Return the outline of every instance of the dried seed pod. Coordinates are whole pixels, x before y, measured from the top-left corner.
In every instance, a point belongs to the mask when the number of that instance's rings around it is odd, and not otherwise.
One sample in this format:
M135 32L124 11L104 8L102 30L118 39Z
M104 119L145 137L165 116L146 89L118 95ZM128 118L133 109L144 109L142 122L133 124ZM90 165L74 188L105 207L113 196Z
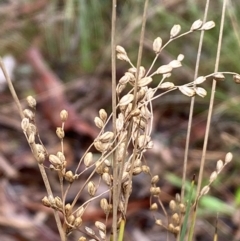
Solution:
M51 195L49 195L48 198L49 202L51 207L55 207L56 204L55 201L54 197Z
M240 84L240 75L237 74L233 76L233 79L236 84Z
M81 236L78 240L79 241L86 241L87 239L85 237Z
M85 227L86 232L92 236L96 235L95 234L94 230L88 227Z
M66 159L65 158L64 154L63 153L59 151L58 153L57 151L57 156L60 160L63 164L64 163Z
M124 76L121 77L119 81L119 84L123 85L127 84L130 80L130 76L125 73Z
M99 230L101 230L105 232L106 230L106 225L103 223L99 221L97 221L96 220L95 225Z
M95 125L100 129L103 128L104 124L102 120L100 119L102 118L96 117L95 116L94 121Z
M181 202L181 198L179 193L176 193L175 198L176 202L180 203Z
M95 164L96 168L96 173L102 175L104 172L104 168L105 166L103 162L99 160L97 160Z
M174 229L174 233L177 234L180 232L180 226L176 226Z
M55 203L57 208L62 209L63 207L63 203L61 198L57 196L53 199L55 199Z
M129 172L125 172L127 171L123 172L122 179L122 183L123 183L129 180L130 174L129 176Z
M222 160L218 160L216 167L217 172L219 173L222 169L224 165Z
M133 100L134 99L134 95L132 94L127 94L125 95L121 98L119 102L119 106L122 106L130 104Z
M127 55L119 53L118 55L117 53L117 57L120 61L121 60L128 62L130 61Z
M174 213L171 218L172 218L172 221L175 226L180 224L180 218L178 214L179 213Z
M81 217L77 217L74 221L74 222L73 226L77 228L81 226L83 222Z
M194 22L191 27L190 30L194 31L200 29L203 23L203 21L199 19L199 20L194 21Z
M53 166L62 165L62 161L60 160L58 156L52 154L50 155L49 156L49 160L50 162Z
M130 113L132 110L133 105L134 104L130 103L126 106L127 108L125 110L124 116L127 117L128 117ZM120 107L121 107L121 106L120 105Z
M173 233L174 233L174 226L171 222L168 226L168 230Z
M65 180L69 182L70 183L72 183L75 179L74 175L73 175L72 171L67 171L64 176Z
M105 214L109 212L109 206L108 202L106 198L104 198L100 200L100 206L103 210Z
M122 182L123 194L131 194L132 192L132 181L131 180L127 180L129 181L125 181L123 184Z
M64 130L60 127L58 127L57 126L56 133L59 139L63 139L65 135L65 134Z
M180 203L179 206L179 211L183 214L187 213L186 212L186 206L182 203Z
M105 158L104 163L107 167L110 167L111 165L111 160L110 162L107 158L106 160Z
M150 191L151 195L158 196L161 192L161 191L160 187L153 187L153 185L150 189Z
M38 144L35 145L37 152L37 157L36 157L39 164L42 164L45 160L47 156L47 154L45 148L42 146L44 145Z
M26 100L27 100L28 106L34 109L36 108L36 99L34 97L30 96L28 96Z
M179 33L181 31L181 27L178 23L177 25L174 25L171 30L170 33L170 37L171 39L176 37Z
M207 185L208 186L204 186L201 191L200 194L200 196L206 195L208 193L210 189L211 188Z
M162 226L162 220L160 219L156 219L155 222L156 225Z
M87 186L88 191L89 195L93 197L95 195L96 191L96 187L93 181L90 181Z
M29 109L24 109L23 112L24 117L30 119L28 120L32 120L33 122L35 115L36 114L32 113L34 112Z
M137 93L137 100L138 102L142 100L145 96L146 92L146 88L140 88L140 89Z
M163 65L161 66L157 69L156 74L164 74L171 73L172 69L173 69L172 66L168 65Z
M35 134L33 133L32 132L29 136L28 141L30 145L34 143L35 143Z
M51 207L51 204L48 198L45 196L42 200L43 205L47 207Z
M60 113L60 118L62 122L66 122L66 121L68 118L68 112L66 110L62 110Z
M106 240L106 232L105 232L101 230L99 230L99 234L102 240Z
M125 50L122 46L118 45L116 47L116 51L119 53L127 55L126 51Z
M158 210L158 206L157 203L153 203L152 205L151 203L150 210L154 211Z
M173 60L167 65L169 65L173 68L178 68L182 66L181 62L177 60Z
M215 171L211 173L209 180L209 182L213 182L217 177L217 175L218 175L216 171Z
M231 152L228 152L225 157L225 163L228 163L232 161L233 156Z
M107 185L110 186L112 182L111 183L111 178L109 173L105 172L102 174L102 178Z
M138 79L142 79L145 75L146 71L144 67L142 66L140 66L139 71Z
M100 109L99 112L99 116L104 123L106 122L107 118L107 114L105 110L104 109Z
M157 55L160 51L162 46L162 39L159 37L158 37L154 40L153 45L153 50Z
M66 216L69 216L72 212L72 207L70 203L68 203L67 205L66 203L64 210L65 208L65 212Z
M151 100L155 93L155 90L151 88L148 88L146 94L146 98L147 100Z
M126 151L125 148L125 144L126 143L122 142L117 149L116 156L117 161L120 162L123 160L124 155L124 151Z
M135 74L137 73L126 72L125 74L129 79L130 82L134 83L136 79ZM143 71L143 70L142 69L142 71Z
M201 97L204 98L207 94L207 92L204 88L200 87L196 87L195 89L195 93Z
M76 217L82 217L83 214L85 210L86 209L82 206L78 208L76 212Z
M122 214L124 211L124 205L123 201L120 200L118 205L118 209ZM125 189L124 190L125 192Z
M124 168L125 173L126 172L130 172L132 164L129 162L129 159L126 163L125 161Z
M174 83L170 82L165 82L161 84L161 86L160 84L158 88L161 89L168 89L166 90L171 89L175 87Z
M31 123L29 123L27 127L27 130L26 131L29 136L31 133L37 134L35 133L37 133L37 129L35 125Z
M179 54L177 58L177 60L181 62L184 58L184 55L183 54Z
M143 78L138 81L138 85L139 87L143 87L146 86L152 82L152 78L150 77L147 77Z
M121 112L118 116L117 120L116 121L116 126L117 132L120 132L122 130L124 123L124 117L122 113Z
M116 88L116 92L118 96L119 96L126 87L126 84L118 84Z
M149 141L146 147L146 149L150 149L153 148L154 144L153 141Z
M151 180L151 184L155 184L159 181L159 177L160 176L157 175L153 176Z
M109 149L111 145L111 143L104 143L100 141L94 141L94 146L99 152L103 152Z
M137 167L133 169L133 175L137 175L141 173L142 172L142 168L141 167Z
M105 142L104 143L112 141L114 137L114 133L110 131L108 131L104 133L98 138L101 142Z
M215 22L213 21L209 21L205 23L204 23L202 27L200 28L203 30L209 30L215 27Z
M137 141L139 148L143 148L144 147L150 142L151 138L150 136L146 135L140 135Z
M189 97L191 97L195 95L195 90L194 89L184 85L185 86L182 86L178 87L181 92L185 95Z
M206 81L206 77L204 76L200 76L196 79L195 79L193 83L197 85L201 84Z
M128 72L134 74L135 75L137 71L138 70L134 67L132 67L128 69Z
M145 173L149 174L150 173L150 169L149 166L145 165L142 165L142 171Z
M177 205L175 201L176 200L172 200L169 202L169 206L172 211L175 211L177 207Z
M218 73L214 74L213 78L217 81L224 81L225 80L225 76L221 73Z
M68 215L70 216L66 216L68 217L66 218L68 223L71 225L73 225L75 220L75 219L74 215Z
M29 124L29 119L27 118L23 118L21 122L21 127L24 132L26 132L28 128Z
M92 164L93 160L93 156L92 152L89 152L85 155L84 160L84 164L87 168L88 167Z

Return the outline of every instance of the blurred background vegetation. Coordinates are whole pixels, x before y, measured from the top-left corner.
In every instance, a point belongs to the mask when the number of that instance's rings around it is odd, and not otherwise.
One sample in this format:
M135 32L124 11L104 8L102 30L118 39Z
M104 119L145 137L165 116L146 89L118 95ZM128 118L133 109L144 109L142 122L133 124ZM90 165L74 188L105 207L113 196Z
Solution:
M34 46L40 51L49 67L62 82L68 99L80 114L92 122L99 108L111 109L111 57L110 53L111 21L111 1L99 0L0 0L0 53L2 57L10 56L14 68L12 72L14 84L21 99L30 94L35 95L39 101L41 97L31 85L34 72L29 61L26 57L28 50ZM235 84L231 77L227 76L224 82L220 83L216 93L215 108L209 146L210 152L208 157L212 162L207 166L206 181L218 158L222 158L226 152L232 151L234 155L234 162L214 185L214 193L219 197L223 196L226 203L237 208L240 204L239 174L240 118L240 87ZM144 46L143 59L143 65L146 69L150 66L154 56L152 49L152 41L159 36L166 42L169 38L170 29L175 24L180 24L183 32L187 31L195 20L203 18L205 1L183 0L152 0L149 7ZM189 99L176 92L155 101L156 119L154 137L172 153L174 159L182 160L189 107ZM119 0L117 16L117 43L125 48L133 63L136 63L144 0ZM227 9L219 71L231 71L240 73L240 1L229 1ZM156 68L173 60L180 54L185 54L182 69L175 72L170 79L176 84L185 83L193 80L196 57L200 32L196 32L173 42L164 50L156 64ZM222 0L210 2L208 20L216 21L216 27L205 33L199 75L206 75L212 73L214 69L221 15ZM209 99L209 95L204 99L196 98L195 120L193 128L192 151L190 156L194 163L190 165L188 177L197 172L202 144ZM1 135L5 138L9 138L7 143L1 140L1 152L11 161L13 149L18 154L20 144L16 140L13 127L19 124L8 125L3 120L0 124ZM0 102L1 108L0 115L18 120L16 115L12 116L12 101L10 95L2 80ZM166 175L165 179L177 189L182 169L174 167L165 160L163 170L167 170L169 164L172 175ZM119 79L129 67L125 62L117 61L117 75ZM203 84L209 91L211 87L211 81ZM165 157L159 155L156 159ZM234 211L229 211L232 216ZM91 86L89 90L86 85Z

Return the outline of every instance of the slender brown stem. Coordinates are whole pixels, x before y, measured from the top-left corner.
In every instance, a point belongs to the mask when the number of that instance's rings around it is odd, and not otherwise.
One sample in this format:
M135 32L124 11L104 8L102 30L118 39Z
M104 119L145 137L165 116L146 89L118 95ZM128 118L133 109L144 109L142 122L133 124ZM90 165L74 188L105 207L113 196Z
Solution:
M202 183L203 173L207 148L208 141L210 129L211 121L213 110L214 100L216 88L216 84L217 82L214 78L213 80L211 94L210 102L209 106L209 110L207 120L205 137L204 138L203 150L201 160L200 172L199 173L197 191L197 195L198 197L201 187ZM220 30L219 32L218 45L216 59L214 72L217 72L218 70L219 63L220 59L220 54L222 41L224 22L225 18L226 4L226 0L224 0L222 10Z
M4 64L2 58L0 58L0 66L6 79L9 89L14 100L17 106L19 113L22 119L23 117L24 119L24 117L21 105L18 97L16 93L11 80L7 72Z
M24 118L24 116L20 102L18 97L16 93L11 80L7 72L3 62L1 58L0 59L0 66L2 70L8 84L8 86L15 102L17 106L19 113L22 119ZM44 166L40 164L38 164L43 181L47 192L48 196L53 196L53 195ZM59 215L59 214L56 210L52 210L54 211L54 215L58 230L60 235L61 241L65 241L66 240L66 236L64 233ZM30 144L29 144L32 150L33 151L34 151L34 147Z
M191 99L188 124L186 141L184 155L184 160L183 173L182 182L181 197L182 203L184 200L184 194L185 190L186 176L188 160L189 147L190 141L190 137L192 124L193 114L195 102L195 96L191 98ZM204 36L204 31L205 30L201 31L201 32L198 49L197 58L195 67L194 80L197 78L198 74L198 69L199 69L201 53ZM208 13L209 5L209 0L206 1L204 16L203 21L204 24L206 22Z
M147 12L149 0L146 0L144 6L143 18L142 22L141 33L139 45L138 55L137 64L136 82L134 88L134 95L133 109L134 111L135 107L137 101L137 97L136 99L138 85L137 85L139 77L139 71L141 64L143 48L144 41L145 29L147 16Z
M113 117L112 121L113 129L114 134L116 135L116 105L117 107L116 99L117 101L116 92L116 49L115 51L116 45L116 16L117 0L112 0L112 10L111 41L111 48L112 78L112 109ZM112 227L113 237L113 241L117 241L117 220L118 202L117 195L118 175L118 170L117 165L116 154L114 151L113 156L113 220Z

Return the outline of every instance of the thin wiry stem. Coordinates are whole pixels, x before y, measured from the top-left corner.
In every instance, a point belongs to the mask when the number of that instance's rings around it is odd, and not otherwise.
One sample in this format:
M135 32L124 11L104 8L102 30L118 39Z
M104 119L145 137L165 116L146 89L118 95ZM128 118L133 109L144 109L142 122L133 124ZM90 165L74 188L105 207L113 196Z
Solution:
M190 141L190 137L192 124L193 114L195 102L195 97L194 95L191 99L190 107L188 124L186 140L185 146L184 159L183 173L182 182L181 197L182 203L184 200L184 196L186 181L186 176L188 159L189 147ZM194 80L197 78L198 74L199 67L201 54L204 35L205 31L203 29L201 32L198 49L197 58L195 67ZM203 23L205 23L207 19L208 12L209 6L209 0L206 1L204 16Z
M116 16L117 0L112 0L112 10L111 41L111 48L112 78L112 106L113 120L112 118L113 130L113 131L116 136L116 114L117 116L116 109L117 104L116 101L117 99L116 94L116 54L115 50L116 46ZM117 241L117 215L118 207L117 190L118 176L118 172L116 156L116 152L114 152L113 155L113 220L112 227L113 237L113 241Z
M136 99L138 85L137 85L139 78L139 72L141 64L143 48L144 40L145 30L147 15L147 11L149 0L146 0L144 6L143 18L142 22L141 33L139 45L138 55L137 64L136 80L134 88L134 99L133 108L134 110L137 101L137 97Z
M22 118L23 120L24 116L20 102L12 83L12 82L7 72L4 64L2 60L2 58L0 58L0 67L2 70L8 84L9 89L16 104L21 118ZM53 195L49 181L44 167L42 164L38 164L43 181L48 195L49 196L51 195L53 198ZM65 241L66 239L66 235L65 235L62 227L61 222L58 211L57 211L53 209L54 215L58 230L60 235L61 241ZM34 148L31 147L34 145L29 144L32 150L33 151L34 151ZM33 152L34 155L35 157L35 155Z
M20 115L23 120L24 116L21 105L19 99L17 95L17 93L16 93L11 80L7 72L4 64L2 58L0 58L0 66L6 79L9 89L14 100L16 104Z
M137 93L139 76L139 72L141 64L143 48L144 41L145 29L147 17L147 12L149 0L145 0L143 15L141 33L140 38L138 55L137 64L136 80L134 88L134 95L133 110L135 109L137 101ZM135 145L134 144L133 157L131 168L131 171L129 172L130 176L130 181L132 178L133 168L133 164L135 159L137 155L137 146ZM127 191L125 195L125 211L126 213L128 201L130 196L130 184L127 188ZM130 124L131 128L133 127L132 123Z
M212 115L213 111L214 97L215 97L216 85L217 82L214 78L213 80L211 94L210 102L209 107L208 117L207 118L206 131L204 139L203 150L201 160L199 175L198 179L197 194L198 196L200 191L202 183L203 173L205 162L206 153L209 135L211 122ZM224 0L222 10L221 20L219 36L218 41L217 53L216 58L214 73L215 72L219 71L218 70L220 58L220 54L222 42L223 31L225 16L226 8L226 4L227 0Z

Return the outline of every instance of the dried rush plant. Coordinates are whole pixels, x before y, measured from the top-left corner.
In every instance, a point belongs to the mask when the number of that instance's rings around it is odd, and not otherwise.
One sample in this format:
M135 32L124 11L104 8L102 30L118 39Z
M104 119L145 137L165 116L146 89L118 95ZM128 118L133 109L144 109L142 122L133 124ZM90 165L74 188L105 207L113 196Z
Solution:
M173 82L167 81L170 77L173 70L180 67L184 58L184 54L179 54L177 58L166 65L160 66L153 71L157 59L163 50L174 40L193 32L209 30L215 26L213 21L204 22L197 19L186 33L180 33L181 29L180 25L174 25L171 30L169 39L163 46L161 37L156 38L153 43L153 50L155 57L148 71L141 65L138 69L129 58L124 48L116 45L116 57L128 63L130 67L118 82L115 92L117 99L116 108L117 118L113 127L114 131L107 131L106 126L112 119L112 114L108 115L104 109L99 110L99 115L94 120L95 124L100 130L99 134L80 160L75 172L66 169L67 161L64 154L64 126L68 118L68 110L62 110L60 114L62 125L56 129L56 133L61 143L61 149L56 153L49 154L41 140L35 120L36 110L36 100L31 96L26 97L29 108L23 110L2 61L1 66L9 85L10 90L17 105L21 118L22 129L38 165L48 194L42 200L43 204L53 210L61 241L66 241L68 236L75 230L80 232L79 241L90 240L105 240L114 239L123 240L129 198L133 187L133 176L143 173L149 176L150 196L150 209L156 211L160 205L166 216L166 220L162 221L155 216L156 224L166 228L167 232L173 233L176 238L183 236L187 225L187 218L200 198L208 192L212 183L225 166L232 160L232 153L227 153L224 161L219 160L216 165L216 170L211 174L208 185L202 188L193 202L190 196L187 203L178 196L169 203L171 214L168 215L161 202L159 196L161 189L157 184L160 176L153 174L143 154L154 145L151 138L153 117L152 101L170 92L177 90L189 97L196 95L204 98L207 94L206 90L198 85L210 78L220 81L224 79L224 74L231 74L236 82L240 83L240 75L230 72L220 72L198 77L192 82L177 86ZM99 204L106 216L106 223L96 221L95 228L86 226L82 217L91 202L99 199ZM73 182L77 181L86 171L90 174L76 194L72 203L66 203L66 198ZM61 191L61 197L54 195L45 169L50 169L58 174ZM113 236L107 231L107 222L113 215L117 221L118 233ZM77 201L85 189L89 193L89 199L77 207ZM108 188L104 193L97 193L98 187L103 182ZM152 85L153 78L157 75L161 77L158 84ZM100 155L96 155L89 151L93 146ZM99 181L94 183L92 177L99 175ZM47 158L51 164L48 168L45 163ZM70 183L65 190L64 186L65 182ZM117 204L115 212L113 203ZM127 92L123 91L128 85ZM117 178L113 178L114 171Z

